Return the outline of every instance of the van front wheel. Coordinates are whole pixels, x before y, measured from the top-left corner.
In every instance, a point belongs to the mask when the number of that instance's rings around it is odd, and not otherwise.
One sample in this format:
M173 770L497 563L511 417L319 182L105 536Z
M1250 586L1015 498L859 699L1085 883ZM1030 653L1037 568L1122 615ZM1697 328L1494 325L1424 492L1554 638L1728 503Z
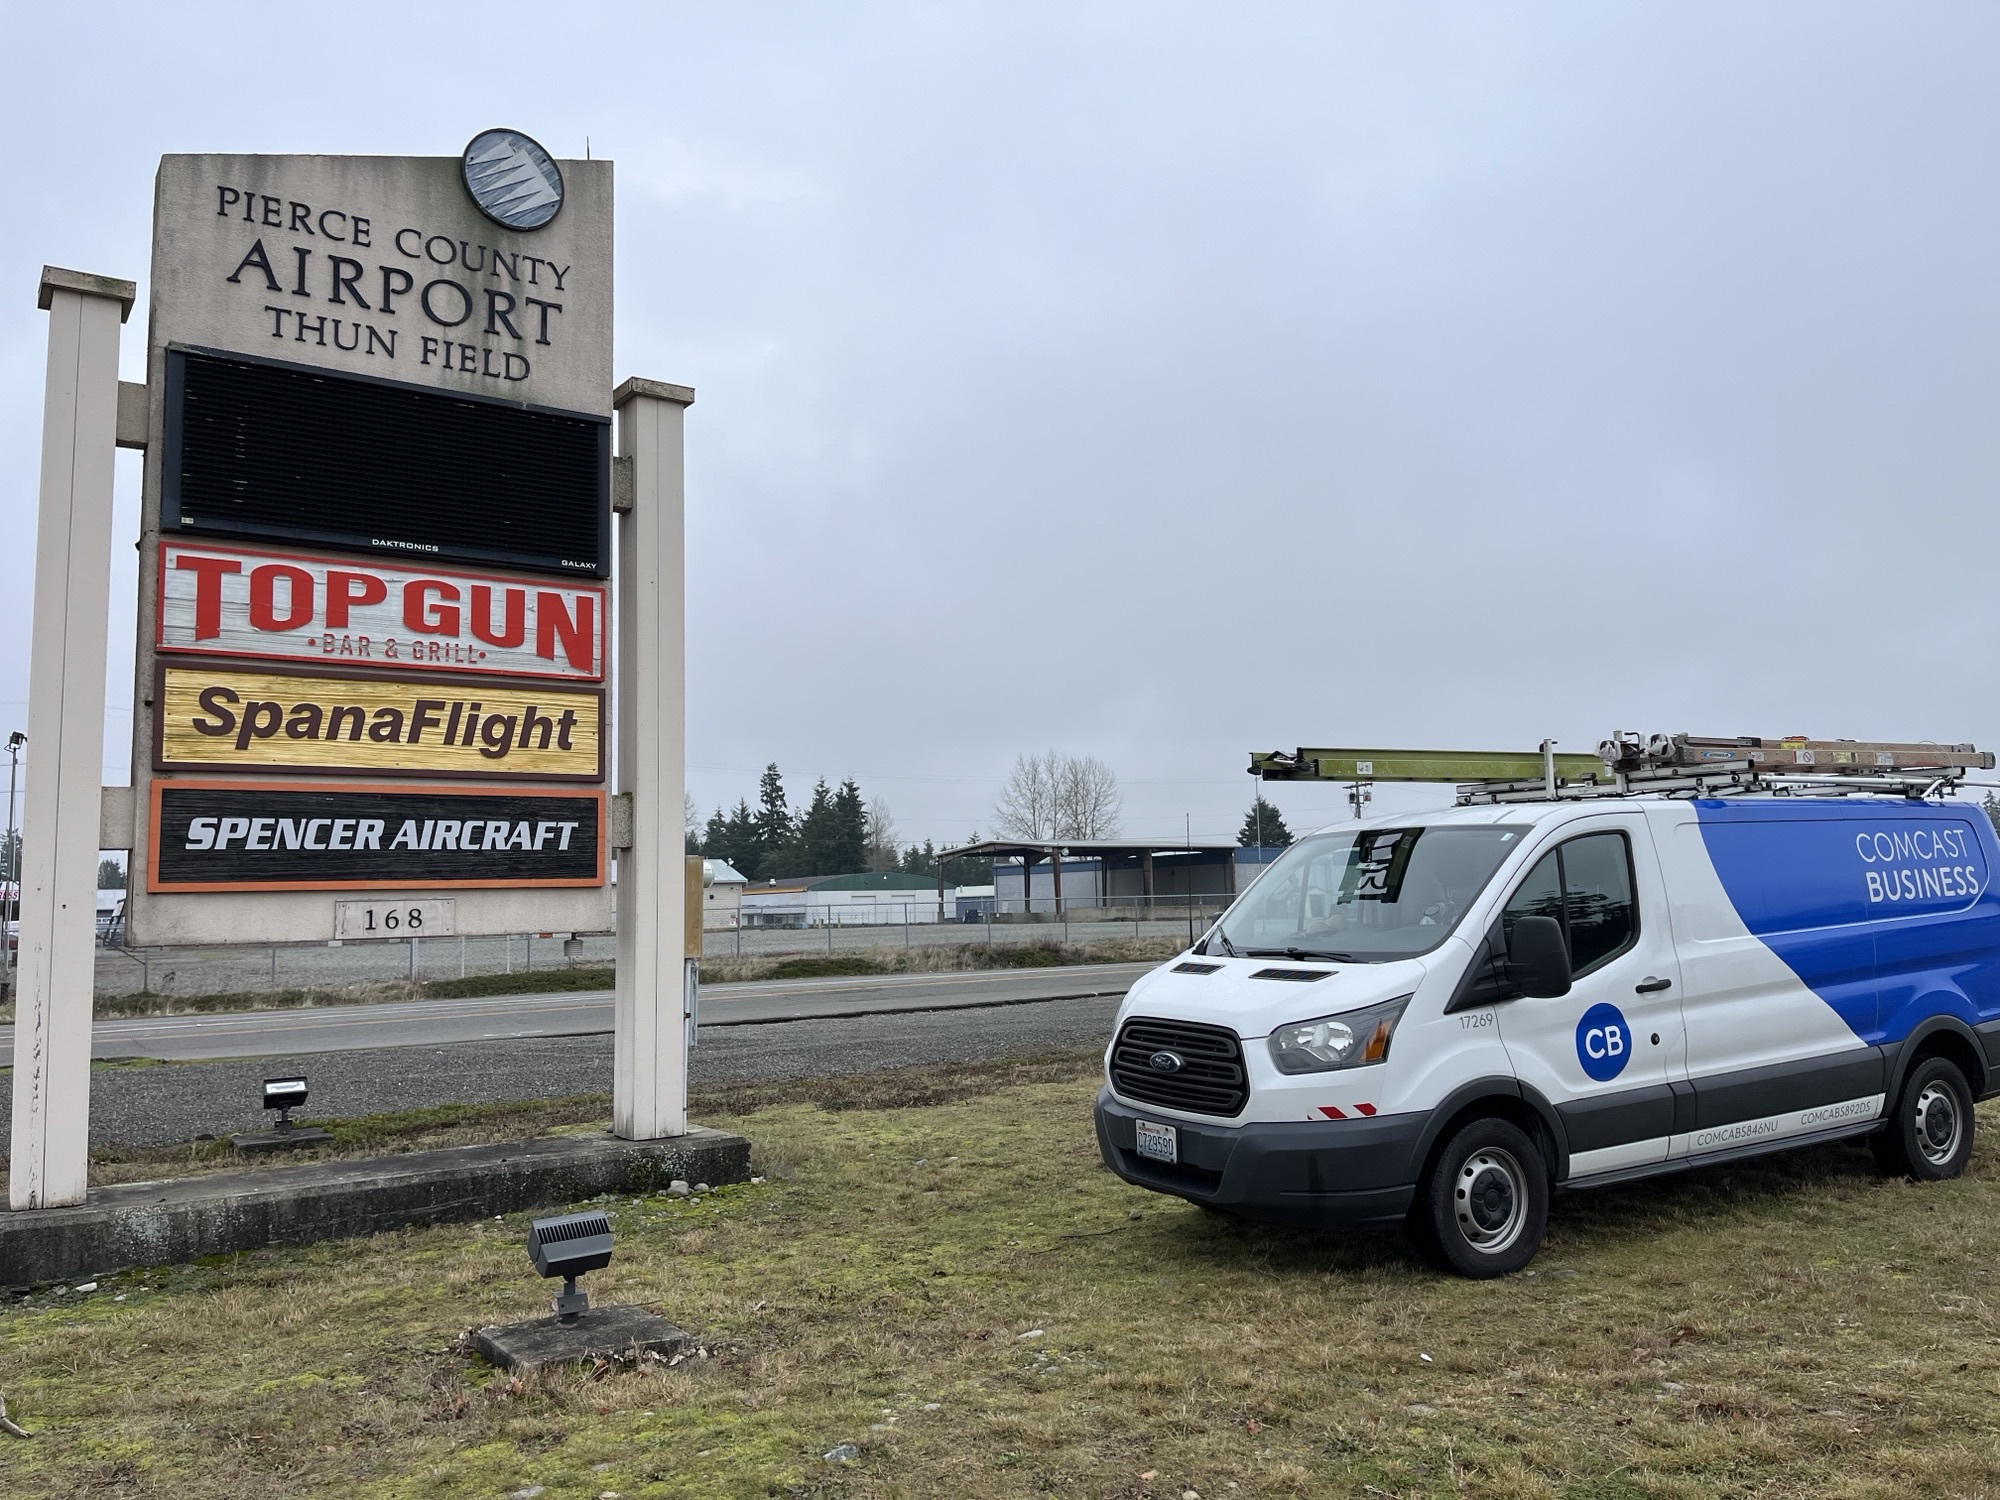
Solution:
M1974 1120L1971 1090L1958 1066L1943 1057L1930 1057L1918 1063L1910 1073L1884 1128L1869 1139L1878 1163L1884 1172L1927 1182L1960 1176L1971 1154Z
M1545 1232L1549 1198L1548 1176L1542 1153L1526 1133L1506 1120L1491 1118L1472 1122L1455 1134L1435 1159L1413 1208L1410 1227L1419 1246L1455 1273L1474 1279L1488 1279L1516 1272L1537 1254Z

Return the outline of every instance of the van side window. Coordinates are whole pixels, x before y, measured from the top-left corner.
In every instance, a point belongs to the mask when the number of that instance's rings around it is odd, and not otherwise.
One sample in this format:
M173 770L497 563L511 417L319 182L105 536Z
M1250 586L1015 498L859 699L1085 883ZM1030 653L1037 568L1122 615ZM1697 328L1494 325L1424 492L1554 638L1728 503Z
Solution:
M1573 973L1585 973L1628 947L1636 937L1637 924L1628 841L1623 834L1608 832L1580 837L1560 847L1564 883L1565 927L1571 952Z
M1502 942L1509 945L1517 918L1529 915L1554 917L1561 925L1570 951L1573 974L1583 975L1630 946L1638 933L1628 840L1621 832L1602 832L1570 840L1540 859L1502 912Z

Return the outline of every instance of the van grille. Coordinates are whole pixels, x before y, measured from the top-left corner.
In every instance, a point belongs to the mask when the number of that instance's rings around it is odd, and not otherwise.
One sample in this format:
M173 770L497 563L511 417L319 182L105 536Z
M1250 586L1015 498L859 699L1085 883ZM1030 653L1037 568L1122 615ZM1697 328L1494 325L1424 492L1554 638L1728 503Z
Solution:
M1109 1070L1112 1087L1125 1097L1192 1113L1233 1118L1247 1104L1248 1088L1240 1041L1234 1033L1223 1028L1135 1016L1122 1027L1112 1051ZM1154 1068L1150 1060L1160 1052L1170 1052L1182 1060L1181 1069L1169 1072Z

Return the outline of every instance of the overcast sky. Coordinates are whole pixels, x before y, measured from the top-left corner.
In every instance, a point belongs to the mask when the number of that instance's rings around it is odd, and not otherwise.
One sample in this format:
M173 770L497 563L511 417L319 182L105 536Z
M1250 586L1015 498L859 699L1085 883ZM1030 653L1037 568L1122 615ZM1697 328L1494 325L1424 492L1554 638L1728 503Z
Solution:
M2000 373L1999 10L1970 4L1890 5L802 5L97 5L85 27L72 7L7 0L0 91L8 167L0 207L0 731L23 723L46 320L32 294L44 261L142 281L123 351L126 378L141 378L152 175L169 150L454 155L482 127L514 125L563 155L617 161L617 371L695 385L689 421L689 755L702 808L746 794L772 759L796 791L849 773L891 805L906 840L982 831L1014 754L1051 748L1100 756L1121 775L1131 835L1227 837L1252 797L1245 752L1308 744L1590 748L1608 729L2000 741L1993 683ZM126 778L138 455L123 454L106 777ZM1276 787L1296 827L1340 814L1337 788Z

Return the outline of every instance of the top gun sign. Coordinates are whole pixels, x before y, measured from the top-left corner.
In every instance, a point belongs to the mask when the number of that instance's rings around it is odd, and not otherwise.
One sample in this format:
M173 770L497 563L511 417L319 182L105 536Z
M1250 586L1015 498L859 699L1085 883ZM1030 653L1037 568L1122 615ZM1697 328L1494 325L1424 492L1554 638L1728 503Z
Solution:
M442 671L598 681L604 676L606 591L602 586L402 566L357 558L335 558L220 545L192 545L168 540L160 546L156 645L161 652L260 658L427 673Z

